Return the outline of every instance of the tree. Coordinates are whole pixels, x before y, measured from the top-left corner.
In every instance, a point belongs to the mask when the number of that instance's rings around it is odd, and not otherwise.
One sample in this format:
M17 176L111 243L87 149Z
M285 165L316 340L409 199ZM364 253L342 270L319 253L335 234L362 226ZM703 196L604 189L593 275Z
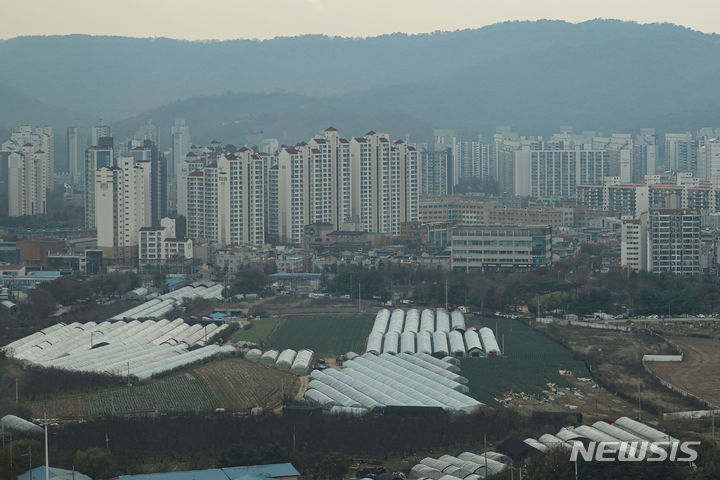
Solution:
M345 474L349 469L351 462L350 458L341 453L330 453L324 457L320 465L320 473L322 477L331 480L342 479Z
M30 295L30 306L33 317L38 318L42 318L49 317L56 309L57 302L53 295L45 289L35 288Z
M117 463L113 454L107 449L96 447L91 447L85 450L78 450L74 457L74 463L77 470L94 478L110 478L116 473Z
M36 440L14 440L11 445L13 457L13 463L15 464L15 468L20 472L24 472L30 469L38 466L44 464L43 449L40 442ZM32 464L31 461L31 455L32 457Z
M17 471L17 463L11 467L10 457L11 459L10 453L8 449L2 449L0 452L0 478L5 479L15 478Z
M268 277L263 272L250 268L245 268L245 269L238 271L236 276L231 285L229 294L230 296L238 294L257 293L261 293L265 288L268 282Z

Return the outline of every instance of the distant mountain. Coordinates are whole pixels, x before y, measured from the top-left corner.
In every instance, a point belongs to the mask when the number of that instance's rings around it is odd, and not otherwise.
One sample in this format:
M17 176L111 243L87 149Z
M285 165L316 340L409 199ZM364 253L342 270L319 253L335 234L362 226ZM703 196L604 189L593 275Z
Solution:
M79 117L66 109L44 103L36 98L22 93L6 85L0 84L0 130L11 130L19 124L36 122L45 125L49 125L66 124ZM3 137L0 143L6 139Z
M259 41L193 42L172 40L82 36L22 37L0 42L0 82L18 94L0 88L0 100L10 97L25 98L25 116L0 107L0 126L31 117L37 123L51 122L44 117L53 116L61 128L74 116L103 119L124 131L132 131L147 118L167 132L174 115L187 117L194 137L225 136L240 139L261 129L264 135L295 140L330 124L346 124L349 135L370 128L420 137L434 127L454 128L462 134L492 133L495 125L511 125L525 135L552 133L560 125L572 124L578 130L627 131L646 126L683 131L720 123L720 37L669 24L640 25L629 22L598 20L575 24L558 21L508 22L474 30L418 35L396 34L364 39L306 36ZM59 106L42 110L42 104ZM35 107L27 99L36 99Z
M364 108L361 114L345 108L338 102L329 102L312 97L287 93L244 93L228 94L192 98L149 110L113 125L113 134L120 139L130 137L146 119L152 119L155 124L163 126L172 124L175 118L184 118L191 127L191 135L193 143L206 144L215 139L238 145L253 145L263 138L271 137L278 138L281 143L291 144L311 138L315 134L331 125L339 129L341 134L347 137L364 135L369 129L376 129L390 134L395 138L402 138L411 131L426 138L432 134L433 126L402 113ZM169 129L161 129L160 143L165 146L169 145Z

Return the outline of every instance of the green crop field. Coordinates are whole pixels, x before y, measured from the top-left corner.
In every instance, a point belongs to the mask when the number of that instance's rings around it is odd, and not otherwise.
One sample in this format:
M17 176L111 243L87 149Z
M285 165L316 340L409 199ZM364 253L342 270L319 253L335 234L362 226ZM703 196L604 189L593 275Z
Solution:
M366 340L374 321L374 315L297 315L285 317L280 325L270 338L269 347L281 350L287 348L297 349L308 348L322 355L338 355L353 351L359 353L364 353Z
M537 393L546 388L546 382L550 381L562 386L569 386L567 381L558 371L562 369L573 372L575 376L589 377L590 375L583 362L573 359L571 352L542 334L531 329L520 321L507 319L497 319L497 341L502 349L504 334L505 356L498 358L463 359L461 365L462 375L469 379L470 395L482 402L494 406L499 404L494 400L493 395L509 391L532 393ZM495 330L495 319L488 319L483 325Z
M258 343L261 342L266 342L268 338L273 331L280 320L280 317L274 316L276 317L264 317L253 321L252 327L240 330L233 339L232 342L245 341Z
M145 385L128 387L87 395L86 400L88 414L92 416L100 415L119 414L157 411L161 412L204 411L212 410L218 406L217 401L203 380L192 374L188 373L168 378Z

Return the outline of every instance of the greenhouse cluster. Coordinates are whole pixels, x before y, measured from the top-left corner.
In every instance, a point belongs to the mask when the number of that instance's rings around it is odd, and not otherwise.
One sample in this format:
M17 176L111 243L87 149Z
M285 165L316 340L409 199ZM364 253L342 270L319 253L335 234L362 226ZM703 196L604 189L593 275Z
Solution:
M224 286L220 284L214 284L210 286L201 285L195 286L186 286L174 291L161 295L133 308L114 316L109 320L131 320L149 318L160 318L167 313L173 310L187 300L201 299L206 299L221 300Z
M536 450L544 452L551 448L562 448L571 449L574 442L579 441L585 443L589 441L606 442L668 442L667 448L670 448L670 443L677 443L679 440L641 422L625 417L620 417L612 424L602 421L597 421L590 426L586 425L564 428L554 434L544 434L537 439L529 438L523 440L526 444ZM662 447L650 445L650 449L654 450ZM618 444L615 451L620 448ZM613 446L607 449L612 450Z
M448 311L444 309L428 309L421 310L411 309L406 312L401 309L396 309L391 312L387 309L383 309L378 312L367 343L366 352L375 354L386 353L394 355L401 353L422 353L441 358L448 356L459 358L470 357L499 356L501 352L492 329L485 327L478 330L466 327L464 314L458 310Z
M457 374L457 367L453 365L425 354L406 354L392 355L383 353L378 355L368 354L360 356L349 353L341 371L333 369L313 370L305 399L317 404L328 410L338 407L341 409L350 408L354 414L368 413L372 411L381 411L386 407L436 407L452 413L473 413L483 404L468 396L467 379Z
M49 367L67 370L125 376L133 376L141 380L190 364L205 360L221 353L234 351L234 347L222 347L207 344L211 338L227 328L227 324L187 324L181 319L163 320L130 321L75 323L68 324L59 323L9 344L2 349L8 357L42 367Z
M312 350L304 349L297 351L290 349L286 349L282 351L272 350L263 351L255 348L250 350L245 353L245 358L251 360L258 361L262 364L270 365L282 370L288 370L292 373L303 375L307 374L312 365L314 353Z
M444 455L436 459L431 457L424 458L410 470L409 477L416 479L449 480L476 480L499 473L507 469L510 462L509 457L497 452L487 451L482 453L463 452L456 456Z

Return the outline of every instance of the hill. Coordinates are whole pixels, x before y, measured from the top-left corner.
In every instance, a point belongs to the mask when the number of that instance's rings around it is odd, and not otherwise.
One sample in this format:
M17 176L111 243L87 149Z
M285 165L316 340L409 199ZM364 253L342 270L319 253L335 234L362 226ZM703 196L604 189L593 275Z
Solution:
M572 124L579 130L625 131L647 126L683 131L720 123L720 93L716 86L720 77L720 37L669 24L642 25L612 20L597 20L574 24L559 21L509 22L471 30L415 35L397 34L361 39L312 35L261 41L245 40L209 42L88 36L20 37L0 42L0 83L16 91L17 95L0 90L2 97L34 98L38 105L57 105L69 117L101 118L129 130L147 118L166 130L174 115L186 117L199 141L208 136L200 129L214 129L210 135L236 142L255 131L294 142L332 123L353 135L372 128L396 134L410 133L418 139L433 127L453 128L464 134L491 133L496 125L509 124L525 134L549 134L562 124ZM0 125L17 122L18 115L4 109L0 113ZM42 109L30 109L37 123L46 123ZM55 117L62 128L71 120Z

